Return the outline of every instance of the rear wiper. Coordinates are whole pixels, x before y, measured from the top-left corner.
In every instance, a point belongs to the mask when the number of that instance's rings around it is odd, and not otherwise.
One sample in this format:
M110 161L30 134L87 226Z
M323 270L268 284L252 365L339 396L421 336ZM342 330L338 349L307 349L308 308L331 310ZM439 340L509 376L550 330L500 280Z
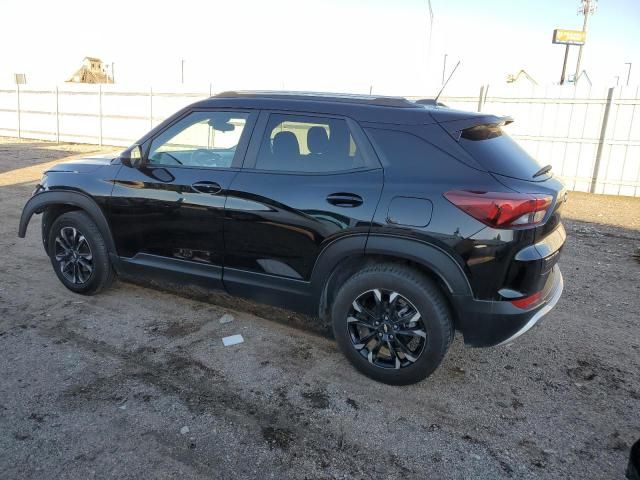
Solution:
M537 172L533 174L533 178L535 178L537 177L545 174L552 170L552 166L551 165L547 165L538 170Z

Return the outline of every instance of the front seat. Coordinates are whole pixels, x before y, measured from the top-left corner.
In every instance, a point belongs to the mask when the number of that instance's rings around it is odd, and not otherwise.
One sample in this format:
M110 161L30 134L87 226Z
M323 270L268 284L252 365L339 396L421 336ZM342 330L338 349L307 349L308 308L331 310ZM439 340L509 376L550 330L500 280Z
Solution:
M274 137L272 143L272 150L273 156L272 163L272 167L281 170L299 170L300 151L298 141L294 133L286 131L282 131L277 133Z
M331 155L328 153L331 146L329 137L325 128L318 126L313 126L307 132L307 147L310 153L307 157L307 161L305 164L309 171L319 172L331 170L331 168L328 164L328 160L330 160Z
M310 127L307 133L307 146L312 156L317 157L322 155L326 153L329 149L330 144L329 137L325 128L318 126Z

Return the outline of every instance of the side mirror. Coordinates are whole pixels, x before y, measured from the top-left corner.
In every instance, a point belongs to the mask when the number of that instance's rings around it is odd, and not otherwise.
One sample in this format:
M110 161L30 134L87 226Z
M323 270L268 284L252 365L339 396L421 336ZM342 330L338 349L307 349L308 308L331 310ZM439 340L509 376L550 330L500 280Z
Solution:
M119 157L122 164L128 167L133 168L137 168L141 165L142 161L142 146L136 144L131 147L123 152Z

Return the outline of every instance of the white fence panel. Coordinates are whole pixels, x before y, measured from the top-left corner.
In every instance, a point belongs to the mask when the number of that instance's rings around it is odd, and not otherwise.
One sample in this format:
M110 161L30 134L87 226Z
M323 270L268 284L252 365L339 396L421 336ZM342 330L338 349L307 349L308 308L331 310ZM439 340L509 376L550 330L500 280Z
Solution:
M513 85L487 85L471 91L458 91L440 99L452 108L512 116L516 121L505 128L542 164L552 164L554 173L571 189L618 195L640 196L640 92L638 88L607 88ZM135 86L65 84L55 87L35 88L27 85L0 87L0 135L61 141L127 146L180 108L211 95L211 85L203 85L196 88L156 87L152 88Z

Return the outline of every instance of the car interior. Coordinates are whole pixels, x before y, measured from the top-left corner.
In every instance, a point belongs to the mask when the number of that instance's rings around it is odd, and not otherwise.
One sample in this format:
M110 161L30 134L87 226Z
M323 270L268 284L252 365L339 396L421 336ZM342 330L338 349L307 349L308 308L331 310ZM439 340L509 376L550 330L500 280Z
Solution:
M351 170L362 166L363 162L345 121L340 119L327 119L325 123L311 123L307 121L283 120L281 116L275 114L267 127L256 165L257 169L302 172L327 172Z

